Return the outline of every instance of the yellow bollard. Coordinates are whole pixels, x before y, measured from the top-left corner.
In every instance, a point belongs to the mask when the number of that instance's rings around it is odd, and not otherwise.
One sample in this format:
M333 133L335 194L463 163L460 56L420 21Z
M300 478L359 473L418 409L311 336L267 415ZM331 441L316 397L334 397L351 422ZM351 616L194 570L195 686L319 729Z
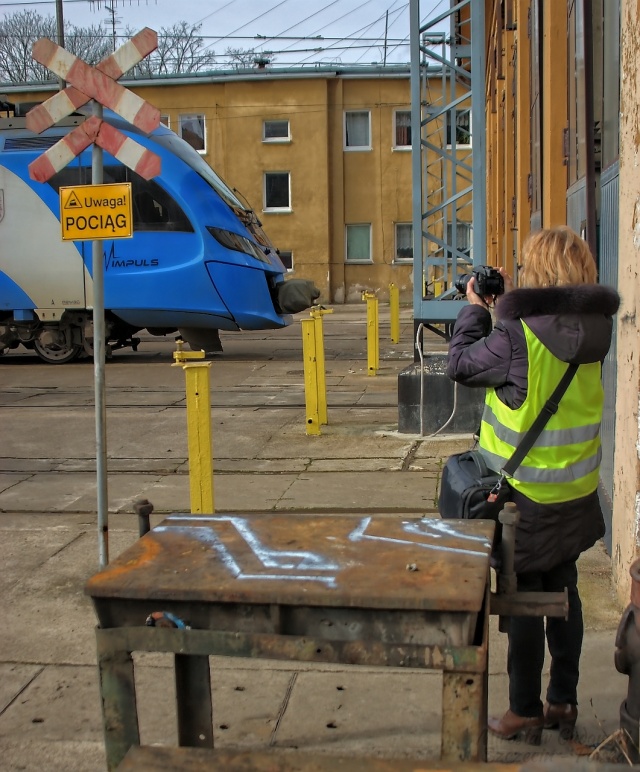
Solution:
M320 426L328 424L326 388L326 382L323 328L323 316L329 313L333 313L333 309L326 309L320 306L317 306L310 309L310 315L315 324L315 342L316 376L318 399L318 418Z
M392 282L389 286L390 319L390 338L393 343L399 343L400 337L400 318L399 295L399 287Z
M379 333L378 310L378 299L374 293L364 292L362 296L367 302L367 344L368 376L375 376L376 372L379 368Z
M316 328L316 320L312 318L301 320L303 347L304 381L305 391L306 435L320 435L320 424L318 392L317 361Z
M206 352L184 352L182 341L177 341L177 350L173 354L175 362L172 366L181 366L185 372L188 439L190 496L191 514L214 513L213 483L210 384L209 368L212 362L189 362L188 360L204 358Z

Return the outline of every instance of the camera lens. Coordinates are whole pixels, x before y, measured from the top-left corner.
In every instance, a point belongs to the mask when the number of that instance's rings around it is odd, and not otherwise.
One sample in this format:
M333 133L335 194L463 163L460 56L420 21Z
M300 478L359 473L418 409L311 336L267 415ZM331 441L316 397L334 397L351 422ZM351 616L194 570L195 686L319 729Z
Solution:
M471 274L463 274L458 277L455 283L455 287L459 294L466 295L468 283L471 277Z

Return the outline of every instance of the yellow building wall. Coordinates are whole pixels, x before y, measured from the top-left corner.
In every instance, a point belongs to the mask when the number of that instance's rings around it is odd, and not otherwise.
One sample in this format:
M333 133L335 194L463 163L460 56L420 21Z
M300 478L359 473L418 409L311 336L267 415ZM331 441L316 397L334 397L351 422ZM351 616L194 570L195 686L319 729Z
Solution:
M531 205L528 189L528 181L531 170L530 151L529 111L526 107L529 97L529 43L526 24L530 0L518 0L511 5L509 19L500 15L497 4L492 0L486 5L490 26L488 30L490 51L488 58L486 114L487 130L487 257L491 264L503 266L517 279L517 267L522 241L530 231Z
M411 299L412 285L412 269L410 265L394 263L395 247L395 223L411 223L412 211L411 152L393 149L395 131L394 114L396 109L410 109L409 80L373 79L363 81L344 79L342 89L342 103L334 102L334 147L343 146L343 115L345 110L371 110L371 150L343 150L341 156L334 156L337 163L342 163L342 172L335 177L334 185L342 178L341 197L343 201L341 220L337 211L332 226L337 236L335 247L344 262L346 225L372 223L372 264L345 264L343 286L334 285L334 299L350 302L358 300L364 290L373 290L381 297L388 297L388 283L393 282L400 288L401 296Z
M380 298L388 298L388 285L392 282L399 286L403 302L412 301L412 264L405 262L395 263L395 224L412 222L411 151L394 149L394 110L410 110L409 76L338 76L333 72L325 76L257 76L158 81L149 85L124 81L125 85L168 116L170 128L178 132L180 114L196 114L205 116L206 148L203 157L232 188L251 205L276 248L293 253L293 277L312 279L322 292L320 303L360 302L362 291L376 291ZM371 111L371 151L344 151L344 110L365 109ZM372 261L366 264L345 264L345 225L370 223L372 227ZM291 212L264 212L264 172L290 172ZM263 142L263 120L284 118L290 122L290 142ZM10 97L15 101L41 101L51 96L51 90Z

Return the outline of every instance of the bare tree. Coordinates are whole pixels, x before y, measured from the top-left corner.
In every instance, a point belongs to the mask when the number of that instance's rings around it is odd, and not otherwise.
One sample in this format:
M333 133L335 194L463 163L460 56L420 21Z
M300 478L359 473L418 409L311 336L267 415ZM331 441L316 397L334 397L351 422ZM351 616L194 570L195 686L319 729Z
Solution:
M56 40L56 22L53 16L44 17L34 11L29 10L7 15L0 22L0 83L52 82L56 80L55 74L32 59L33 44L42 37ZM190 25L184 20L170 27L162 28L158 35L159 48L136 66L132 73L139 77L151 77L158 74L174 74L205 71L215 68L215 52L203 46L203 39L199 33L202 25ZM101 24L84 28L65 24L65 49L92 65L96 64L113 50L112 38ZM138 31L126 28L123 38L128 39Z
M84 28L78 27L72 25L65 33L65 49L92 65L96 64L109 55L112 51L112 42L105 30L101 25Z
M31 81L46 81L55 79L50 71L33 60L31 54L33 45L40 37L56 38L56 25L54 17L43 17L35 11L27 10L8 15L0 22L0 81L11 83L25 83Z
M236 70L258 66L259 67L264 67L275 62L275 57L271 52L261 51L254 49L229 48L226 49L225 54L232 68Z
M185 21L181 21L169 27L162 27L158 33L158 48L136 66L133 72L136 77L151 77L156 74L175 74L207 71L213 69L216 64L215 52L203 46L203 39L199 34L202 25L190 25ZM128 27L125 31L125 37L131 37L135 32Z

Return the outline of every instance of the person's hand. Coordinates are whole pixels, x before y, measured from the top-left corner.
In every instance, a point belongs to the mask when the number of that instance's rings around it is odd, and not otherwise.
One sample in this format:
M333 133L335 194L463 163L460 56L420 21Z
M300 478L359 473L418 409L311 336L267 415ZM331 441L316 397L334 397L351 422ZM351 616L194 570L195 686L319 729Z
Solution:
M503 278L505 290L505 294L513 290L514 286L513 278L511 276L504 267L502 266L497 269Z
M466 298L471 305L478 305L488 309L493 300L493 296L486 296L484 299L475 292L475 277L471 276L468 281L466 288Z

